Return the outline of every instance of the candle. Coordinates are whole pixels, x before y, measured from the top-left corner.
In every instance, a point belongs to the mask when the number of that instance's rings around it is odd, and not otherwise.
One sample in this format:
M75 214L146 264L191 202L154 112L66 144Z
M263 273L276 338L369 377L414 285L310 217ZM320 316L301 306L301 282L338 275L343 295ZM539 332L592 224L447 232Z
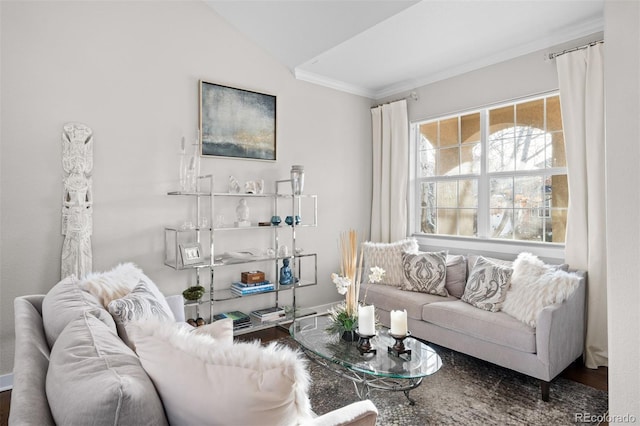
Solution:
M375 323L374 308L373 304L368 306L359 306L358 311L358 329L360 335L367 336L371 336L375 335Z
M391 326L390 334L398 336L403 336L407 335L408 331L407 320L407 314L406 310L401 311L397 310L392 310L390 314Z

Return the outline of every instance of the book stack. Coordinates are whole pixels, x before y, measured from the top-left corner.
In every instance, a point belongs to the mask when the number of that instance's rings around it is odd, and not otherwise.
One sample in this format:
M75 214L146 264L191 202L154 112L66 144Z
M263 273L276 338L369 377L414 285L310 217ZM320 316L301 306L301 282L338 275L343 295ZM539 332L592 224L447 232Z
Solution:
M229 312L226 312L214 315L215 321L227 318L231 318L233 321L233 329L237 330L249 327L251 326L251 320L249 316L242 312L238 311L233 311Z
M249 295L259 293L267 292L275 290L274 284L267 280L252 284L240 282L236 282L232 284L231 288L231 292L236 295L241 296Z
M285 316L285 309L278 307L272 307L253 311L249 314L263 322L274 321L279 319Z

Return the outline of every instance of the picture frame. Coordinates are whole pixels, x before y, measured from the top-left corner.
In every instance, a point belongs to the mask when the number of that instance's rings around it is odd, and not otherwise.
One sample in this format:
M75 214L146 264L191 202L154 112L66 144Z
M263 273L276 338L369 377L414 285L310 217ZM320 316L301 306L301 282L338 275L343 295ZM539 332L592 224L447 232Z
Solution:
M203 259L201 247L199 243L189 243L187 244L179 244L179 249L183 266L187 266L202 263Z
M270 161L276 161L276 111L277 101L276 96L222 85L200 80L199 85L199 124L201 156Z

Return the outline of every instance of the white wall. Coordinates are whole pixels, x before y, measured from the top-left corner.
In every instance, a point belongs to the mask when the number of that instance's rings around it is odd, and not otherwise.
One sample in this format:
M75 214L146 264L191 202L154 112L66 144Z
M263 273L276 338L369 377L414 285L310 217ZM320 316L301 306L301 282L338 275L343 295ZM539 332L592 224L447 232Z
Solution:
M231 173L241 181L263 177L266 181L287 178L291 164L304 164L306 169L306 192L319 194L319 228L300 231L303 247L318 253L320 285L298 293L298 301L306 307L340 299L328 276L339 265L335 246L340 231L351 228L368 230L371 197L370 100L297 81L290 72L232 28L201 1L130 2L1 1L1 11L1 199L0 374L11 372L13 361L13 298L24 294L45 293L60 279L59 259L63 238L60 232L61 192L61 131L64 123L76 121L89 125L94 130L94 221L93 244L94 270L105 270L122 261L134 261L152 278L166 295L181 292L186 286L186 273L163 266L163 227L183 221L190 211L185 200L165 195L177 187L177 150L181 136L195 137L198 113L198 79L278 95L278 162L266 162L203 158L202 173L212 173L223 183Z
M607 248L607 283L609 350L609 405L612 418L610 423L626 423L623 416L635 416L635 422L640 421L640 312L640 272L637 267L640 256L640 223L637 218L640 207L640 166L640 3L633 1L606 1L605 6L605 65L606 110Z

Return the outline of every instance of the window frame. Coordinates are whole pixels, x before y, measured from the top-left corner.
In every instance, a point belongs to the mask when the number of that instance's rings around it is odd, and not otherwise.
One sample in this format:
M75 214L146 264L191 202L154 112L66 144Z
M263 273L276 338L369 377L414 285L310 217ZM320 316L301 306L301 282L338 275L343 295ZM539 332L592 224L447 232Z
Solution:
M495 238L490 236L489 205L490 187L490 179L498 177L539 176L551 176L555 174L568 174L567 167L554 167L536 170L517 170L494 172L488 172L487 149L489 138L488 114L490 110L548 98L560 95L558 90L487 105L477 108L473 108L453 113L438 115L410 122L409 199L409 234L417 239L421 246L432 247L436 249L448 248L461 252L467 251L492 252L500 254L517 254L526 249L542 257L560 260L564 258L564 243ZM440 176L435 179L424 178L418 175L420 164L420 125L428 122L441 121L462 116L480 113L481 153L481 165L479 174L461 174L449 176ZM421 213L420 206L422 182L470 179L478 179L477 236L468 236L437 234L431 234L420 232Z

